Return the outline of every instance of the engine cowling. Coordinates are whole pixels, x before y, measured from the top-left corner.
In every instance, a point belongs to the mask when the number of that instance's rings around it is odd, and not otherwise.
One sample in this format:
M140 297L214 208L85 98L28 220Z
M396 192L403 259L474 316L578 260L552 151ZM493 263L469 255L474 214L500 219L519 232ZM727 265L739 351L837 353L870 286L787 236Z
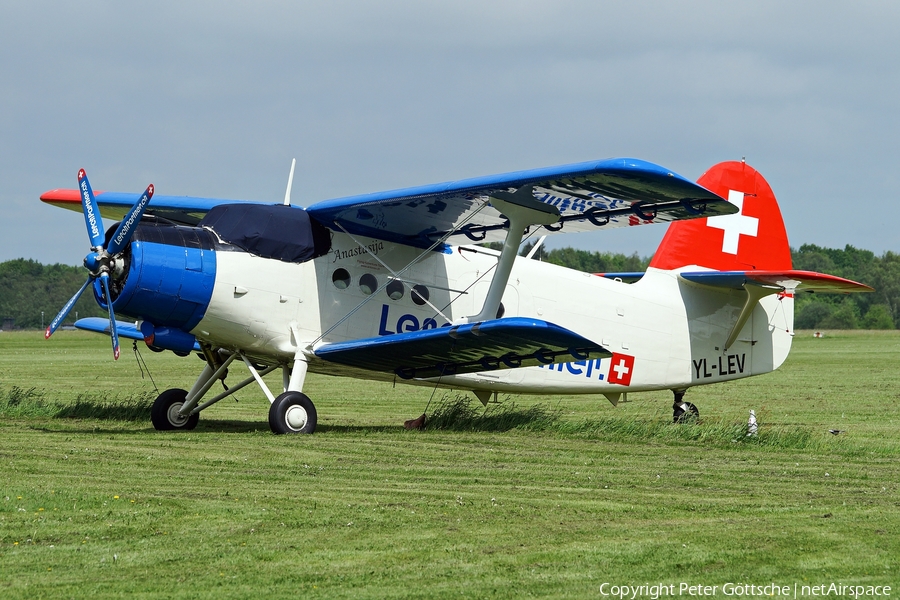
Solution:
M157 327L175 328L187 333L198 324L207 310L213 291L216 269L215 235L202 228L181 226L145 220L138 228L112 278L111 293L115 313L150 322ZM94 292L97 300L103 307L107 306L102 290L95 286Z

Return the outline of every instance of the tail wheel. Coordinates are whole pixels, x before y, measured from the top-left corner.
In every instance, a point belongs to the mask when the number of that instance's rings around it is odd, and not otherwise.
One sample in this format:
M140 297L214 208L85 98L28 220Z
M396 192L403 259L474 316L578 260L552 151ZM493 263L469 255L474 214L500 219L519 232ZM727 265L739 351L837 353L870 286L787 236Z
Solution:
M689 402L676 402L673 406L673 423L695 423L699 418L699 410L695 405Z
M317 413L313 403L306 395L300 392L288 391L278 396L269 408L269 422L271 430L276 434L311 434L315 431L317 423Z
M187 392L181 389L171 389L165 391L158 396L151 409L151 421L155 429L160 431L175 430L193 430L197 425L199 418L198 413L187 416L178 415L178 412L185 403Z

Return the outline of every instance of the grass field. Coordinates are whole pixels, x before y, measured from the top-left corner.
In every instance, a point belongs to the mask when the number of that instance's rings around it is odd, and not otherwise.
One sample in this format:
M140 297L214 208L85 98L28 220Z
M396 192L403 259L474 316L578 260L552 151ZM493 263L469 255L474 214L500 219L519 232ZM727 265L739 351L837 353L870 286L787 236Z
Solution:
M204 412L194 432L158 433L149 424L149 404L156 394L127 347L114 363L107 338L63 331L46 343L39 332L0 332L0 595L4 598L79 597L530 597L602 597L612 585L676 584L721 586L727 582L761 585L890 585L900 595L900 336L897 332L846 332L818 339L798 334L791 357L779 372L747 380L692 389L686 398L701 408L700 424L673 426L670 393L639 394L614 409L603 397L509 398L491 408L494 418L473 418L470 404L453 428L405 431L401 423L424 412L431 390L310 375L306 390L319 410L319 430L314 436L273 436L267 426L267 403L257 388L248 388ZM142 351L159 389L190 386L202 362ZM759 437L745 436L749 408L757 411ZM439 392L428 413L450 405L456 396Z

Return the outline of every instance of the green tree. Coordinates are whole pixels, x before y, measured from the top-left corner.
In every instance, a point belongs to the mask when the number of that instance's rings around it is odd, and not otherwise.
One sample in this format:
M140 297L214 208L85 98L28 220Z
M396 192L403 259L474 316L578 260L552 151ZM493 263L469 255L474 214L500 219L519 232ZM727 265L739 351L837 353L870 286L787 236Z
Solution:
M859 309L855 302L850 299L845 299L838 308L827 317L820 322L819 327L829 329L856 329L859 325Z
M895 324L888 306L884 304L876 304L869 309L862 321L862 327L865 329L891 329L895 328Z
M841 249L826 248L806 243L797 250L792 250L792 261L795 269L821 272L845 278L871 286L876 290L872 293L852 294L848 296L829 294L811 296L806 294L798 295L795 307L798 318L796 327L801 327L799 318L811 303L831 306L835 320L843 326L853 322L853 316L845 306L848 301L855 305L856 323L866 328L868 323L885 324L883 309L878 309L870 319L860 319L858 315L867 315L876 305L884 305L895 328L900 326L900 255L888 251L878 258L873 252L848 245ZM811 308L808 316L821 315L823 308ZM819 323L816 327L832 326L827 323ZM803 319L804 327L810 321Z
M831 316L834 311L833 305L824 302L812 301L796 307L794 326L798 329L817 329L824 320Z
M45 266L33 260L21 258L0 263L0 319L13 319L17 328L37 328L48 325L64 305L78 290L86 278L86 273L83 268L59 264ZM87 290L73 308L65 324L73 323L77 311L79 317L94 316L102 316L106 313L97 305L91 292Z

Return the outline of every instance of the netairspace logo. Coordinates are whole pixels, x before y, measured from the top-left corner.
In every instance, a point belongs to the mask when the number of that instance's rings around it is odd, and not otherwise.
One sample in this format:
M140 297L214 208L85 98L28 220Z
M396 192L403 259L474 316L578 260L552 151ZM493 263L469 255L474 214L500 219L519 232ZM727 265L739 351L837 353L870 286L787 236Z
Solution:
M712 597L716 596L735 597L746 597L763 596L777 598L806 598L847 597L856 599L865 598L887 598L891 596L892 586L848 585L841 583L822 583L817 585L797 584L783 585L772 583L761 585L742 583L727 583L720 585L705 585L685 583L670 584L619 585L606 582L600 585L600 595L605 598L616 598L620 600L636 600L640 598L648 598L654 600L671 597Z

